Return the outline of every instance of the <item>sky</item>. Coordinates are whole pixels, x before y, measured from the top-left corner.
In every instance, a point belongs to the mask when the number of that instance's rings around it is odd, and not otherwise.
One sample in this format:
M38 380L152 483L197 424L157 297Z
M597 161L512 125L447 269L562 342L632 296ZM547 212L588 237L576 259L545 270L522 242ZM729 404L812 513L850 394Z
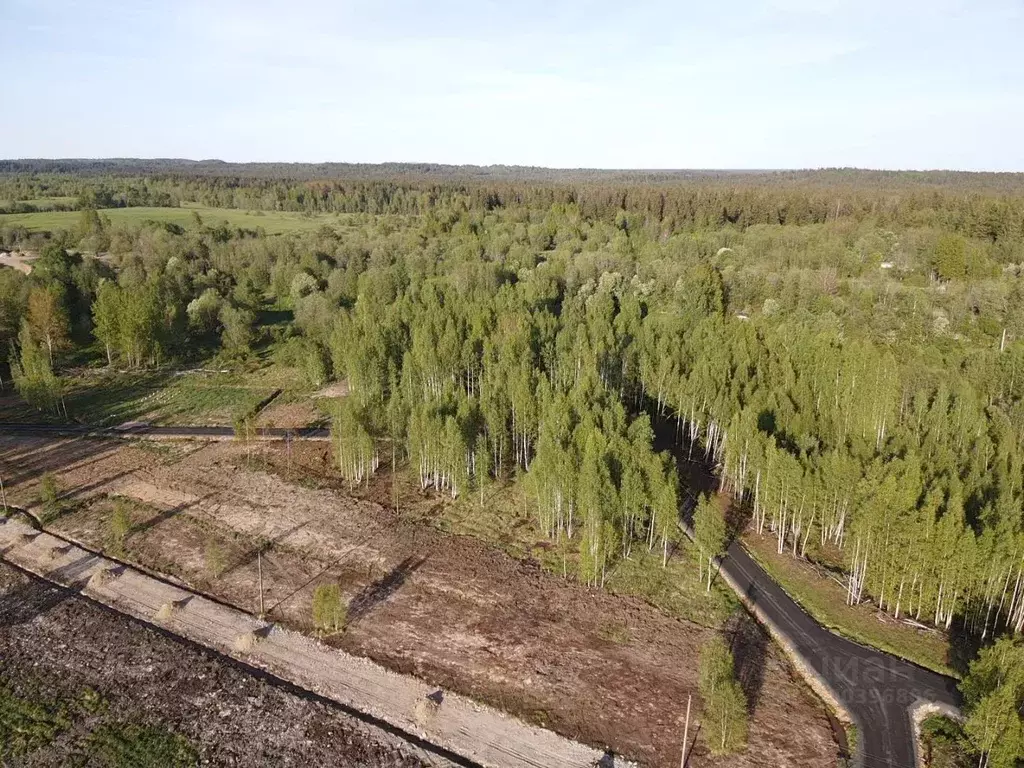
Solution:
M163 0L0 0L0 157L177 157L234 161L395 162L532 165L565 168L769 168L858 167L1024 171L1024 0L733 0L729 2L605 0L375 0Z

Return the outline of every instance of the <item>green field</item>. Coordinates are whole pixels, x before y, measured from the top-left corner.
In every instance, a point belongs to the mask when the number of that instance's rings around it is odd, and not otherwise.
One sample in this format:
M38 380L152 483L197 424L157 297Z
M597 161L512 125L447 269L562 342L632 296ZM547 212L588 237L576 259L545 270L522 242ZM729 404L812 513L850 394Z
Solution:
M104 209L100 211L101 215L107 217L113 225L128 226L137 226L148 220L172 223L187 227L194 223L193 213L199 214L205 225L215 226L225 221L230 228L262 229L269 235L315 230L324 225L335 226L344 226L348 224L348 216L341 214L321 214L310 216L301 213L283 212L256 212L200 206L186 206L178 208L165 208L143 207ZM63 212L47 211L34 213L0 215L0 226L23 227L31 231L52 231L72 229L77 225L81 214L76 211Z
M47 211L59 206L73 206L76 202L78 198L70 196L53 196L49 197L42 197L18 200L0 200L0 208L7 208L15 204L21 203L32 206L39 211Z

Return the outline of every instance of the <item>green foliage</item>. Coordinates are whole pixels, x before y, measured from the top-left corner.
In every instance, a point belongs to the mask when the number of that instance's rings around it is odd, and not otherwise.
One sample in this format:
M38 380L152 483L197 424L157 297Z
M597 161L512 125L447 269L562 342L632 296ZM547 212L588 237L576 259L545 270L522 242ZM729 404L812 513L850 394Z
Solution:
M991 646L982 650L979 656L970 666L969 673L964 679L961 686L968 715L964 728L973 750L984 757L981 764L995 768L1015 768L1024 757L1024 642L1004 636Z
M0 268L0 363L8 362L8 356L14 348L14 343L21 328L21 321L27 309L29 285L29 280L22 273L12 269Z
M54 704L36 702L21 698L4 686L0 686L0 758L5 761L22 757L49 744L61 732L69 727L70 723L63 710Z
M203 360L220 330L224 365L255 366L267 334L312 388L343 378L352 403L334 426L339 464L351 483L367 478L376 459L370 444L387 437L397 463L408 460L424 491L473 497L482 509L488 486L522 478L537 530L568 572L600 585L645 548L670 568L680 494L674 464L663 451L674 439L688 459L716 467L723 491L753 511L752 529L795 558L820 558L843 570L849 608L868 600L887 613L949 628L959 617L974 634L1024 629L1024 602L1011 598L1024 541L1020 512L1024 500L1024 287L1024 198L1014 177L829 172L711 177L505 170L453 182L454 170L347 168L289 168L240 166L229 179L221 168L146 161L146 185L119 174L140 164L118 163L116 178L89 177L92 166L60 161L36 176L0 176L0 189L12 200L67 192L85 210L106 203L130 207L81 214L50 239L32 284L66 310L75 354L87 359L90 330L109 349L109 362L131 368ZM702 574L721 548L723 523L704 503L696 510ZM72 249L99 234L109 239L117 276ZM279 237L266 236L257 227L287 213L310 224ZM241 395L197 387L193 399L246 406ZM28 381L49 381L38 361L42 334L33 330ZM136 206L159 199L171 207L185 198L223 211L167 207L158 215ZM225 407L176 409L173 419L229 414ZM23 287L10 282L7 302L23 315ZM33 235L0 226L2 242L29 242ZM39 402L55 402L51 387L24 388Z
M108 521L107 530L108 536L112 550L118 553L123 553L126 540L132 529L133 523L129 504L124 498L115 498L112 511Z
M699 670L699 691L704 704L702 726L713 754L720 755L742 751L746 747L747 735L747 700L741 686L735 678L732 653L723 639L717 634L708 640L701 650Z
M126 366L133 368L157 364L169 343L169 337L173 332L172 313L168 307L166 291L157 281L124 288L111 282L105 282L99 288L93 310L96 337L105 345L109 362L115 350Z
M234 306L226 303L220 311L220 322L222 327L221 340L222 346L226 353L233 356L246 356L250 351L255 338L253 326L255 321L255 314L250 310Z
M315 627L323 633L336 633L344 630L347 620L347 607L342 600L340 589L336 583L318 585L314 592L312 604L312 616Z
M28 404L37 409L57 413L61 406L61 381L54 373L50 358L44 344L35 342L28 321L23 321L18 339L20 351L16 352L13 348L10 357L12 378L19 394Z
M53 521L62 514L64 507L60 487L56 478L51 472L46 472L40 477L39 492L39 503L41 507L40 520L45 524Z
M921 738L924 764L929 768L973 768L978 762L977 757L971 753L961 724L947 717L935 715L924 720L921 724Z
M99 764L113 768L191 768L199 765L199 754L185 737L161 728L128 723L124 724L106 724L93 731L87 739L87 748L91 759Z
M704 569L703 560L706 560L707 582L706 591L710 591L715 559L721 556L725 551L727 543L727 527L722 511L714 501L705 494L701 494L694 512L693 521L695 543L702 554L702 567Z
M351 489L363 481L368 482L370 477L376 470L379 464L379 456L375 442L367 427L367 417L365 412L353 398L346 398L338 405L332 422L331 433L337 461L342 477L347 480Z
M215 288L208 288L188 304L186 310L190 331L200 336L204 336L214 333L220 326L220 318L223 306L223 299Z
M940 236L935 246L935 252L933 262L933 266L940 279L947 280L963 279L968 275L967 254L967 244L963 237L951 234L945 234Z

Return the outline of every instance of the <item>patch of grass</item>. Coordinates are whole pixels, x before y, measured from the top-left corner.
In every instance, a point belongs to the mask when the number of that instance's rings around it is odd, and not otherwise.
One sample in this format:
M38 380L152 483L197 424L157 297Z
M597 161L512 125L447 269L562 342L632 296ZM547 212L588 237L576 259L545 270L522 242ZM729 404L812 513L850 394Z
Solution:
M698 575L697 553L689 542L682 542L679 550L670 558L667 566L663 568L660 552L649 553L642 547L627 559L620 560L615 566L606 586L614 593L642 598L666 614L691 621L699 625L718 628L738 606L735 596L720 580L713 582L711 592L707 592L705 583Z
M603 625L598 634L604 639L617 645L627 645L632 638L628 625L624 622L615 622Z
M515 558L533 558L546 570L559 576L574 577L578 574L578 541L563 543L550 542L539 533L528 494L520 482L485 488L483 504L478 491L469 492L455 500L439 500L438 514L428 519L436 526L448 532L475 537L498 547ZM719 627L738 605L734 594L721 583L713 584L710 595L699 577L695 552L688 542L681 542L671 556L666 567L662 567L661 550L649 553L644 546L635 546L629 557L614 562L605 589L616 594L639 597L669 615L709 627Z
M752 535L743 538L749 553L801 606L821 624L855 641L893 654L943 674L956 675L947 660L949 646L947 638L939 632L922 630L880 615L872 605L850 606L846 604L845 589L835 581L822 576L807 563L787 554L777 555L772 540Z
M92 761L113 768L188 768L199 764L199 752L183 737L165 729L132 724L106 724L91 733L87 740L87 747Z
M38 211L49 211L56 207L62 207L72 206L77 203L78 198L71 196L46 196L41 197L17 200L6 200L0 201L0 208L12 209L11 207L19 204L30 205Z
M312 618L317 630L325 634L335 634L343 631L346 625L348 616L348 608L342 600L340 589L336 583L318 585L314 593L312 605Z
M101 693L86 685L82 690L79 696L78 705L79 709L83 712L90 715L98 715L105 711L108 707L108 703Z
M126 540L132 529L132 516L129 502L123 498L115 498L113 505L113 509L107 524L108 549L118 556L123 556L125 552L125 546Z
M29 754L50 744L59 733L69 727L70 723L62 707L50 702L30 701L19 697L6 688L0 686L0 758L15 758Z
M251 410L273 390L262 386L252 386L243 374L194 374L174 375L167 372L143 372L121 373L115 371L71 378L65 399L69 415L77 422L105 426L111 426L130 421L142 420L158 424L179 425L230 424L235 413Z
M130 227L139 226L146 221L155 221L174 224L186 228L195 228L193 212L202 218L204 226L218 226L223 222L230 228L256 230L262 228L267 235L314 231L325 225L336 227L349 226L349 217L339 214L319 214L310 216L295 212L257 212L232 209L214 208L197 205L177 208L141 207L103 209L100 214L110 219L111 224ZM78 225L81 213L77 211L43 211L31 213L0 214L0 226L23 227L30 231L53 231L74 229Z
M921 733L922 761L926 768L970 768L978 763L977 756L972 754L960 723L944 716L937 715L928 718L921 723Z

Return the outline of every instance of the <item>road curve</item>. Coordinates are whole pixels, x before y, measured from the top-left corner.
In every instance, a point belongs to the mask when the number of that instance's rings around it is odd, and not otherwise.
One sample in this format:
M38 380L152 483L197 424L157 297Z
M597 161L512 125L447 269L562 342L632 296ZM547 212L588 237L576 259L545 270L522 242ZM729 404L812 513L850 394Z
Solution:
M751 558L739 541L734 541L721 561L722 575L748 606L782 639L805 667L828 686L829 692L856 721L859 733L855 762L864 768L914 768L916 747L910 709L927 703L949 712L959 711L960 699L955 680L878 650L868 648L826 630L812 618ZM74 425L0 424L0 435L107 438L111 437L182 438L221 440L234 438L233 428L217 426L167 426L137 425L109 428ZM320 428L288 429L258 429L257 438L321 440L329 439L329 430Z
M960 699L955 680L880 651L863 646L826 630L805 612L750 556L739 541L734 541L721 561L721 570L727 581L773 630L779 633L806 666L826 683L831 693L854 718L859 729L856 762L865 768L912 768L915 764L916 745L910 711L914 707L929 703L951 713L959 709Z

